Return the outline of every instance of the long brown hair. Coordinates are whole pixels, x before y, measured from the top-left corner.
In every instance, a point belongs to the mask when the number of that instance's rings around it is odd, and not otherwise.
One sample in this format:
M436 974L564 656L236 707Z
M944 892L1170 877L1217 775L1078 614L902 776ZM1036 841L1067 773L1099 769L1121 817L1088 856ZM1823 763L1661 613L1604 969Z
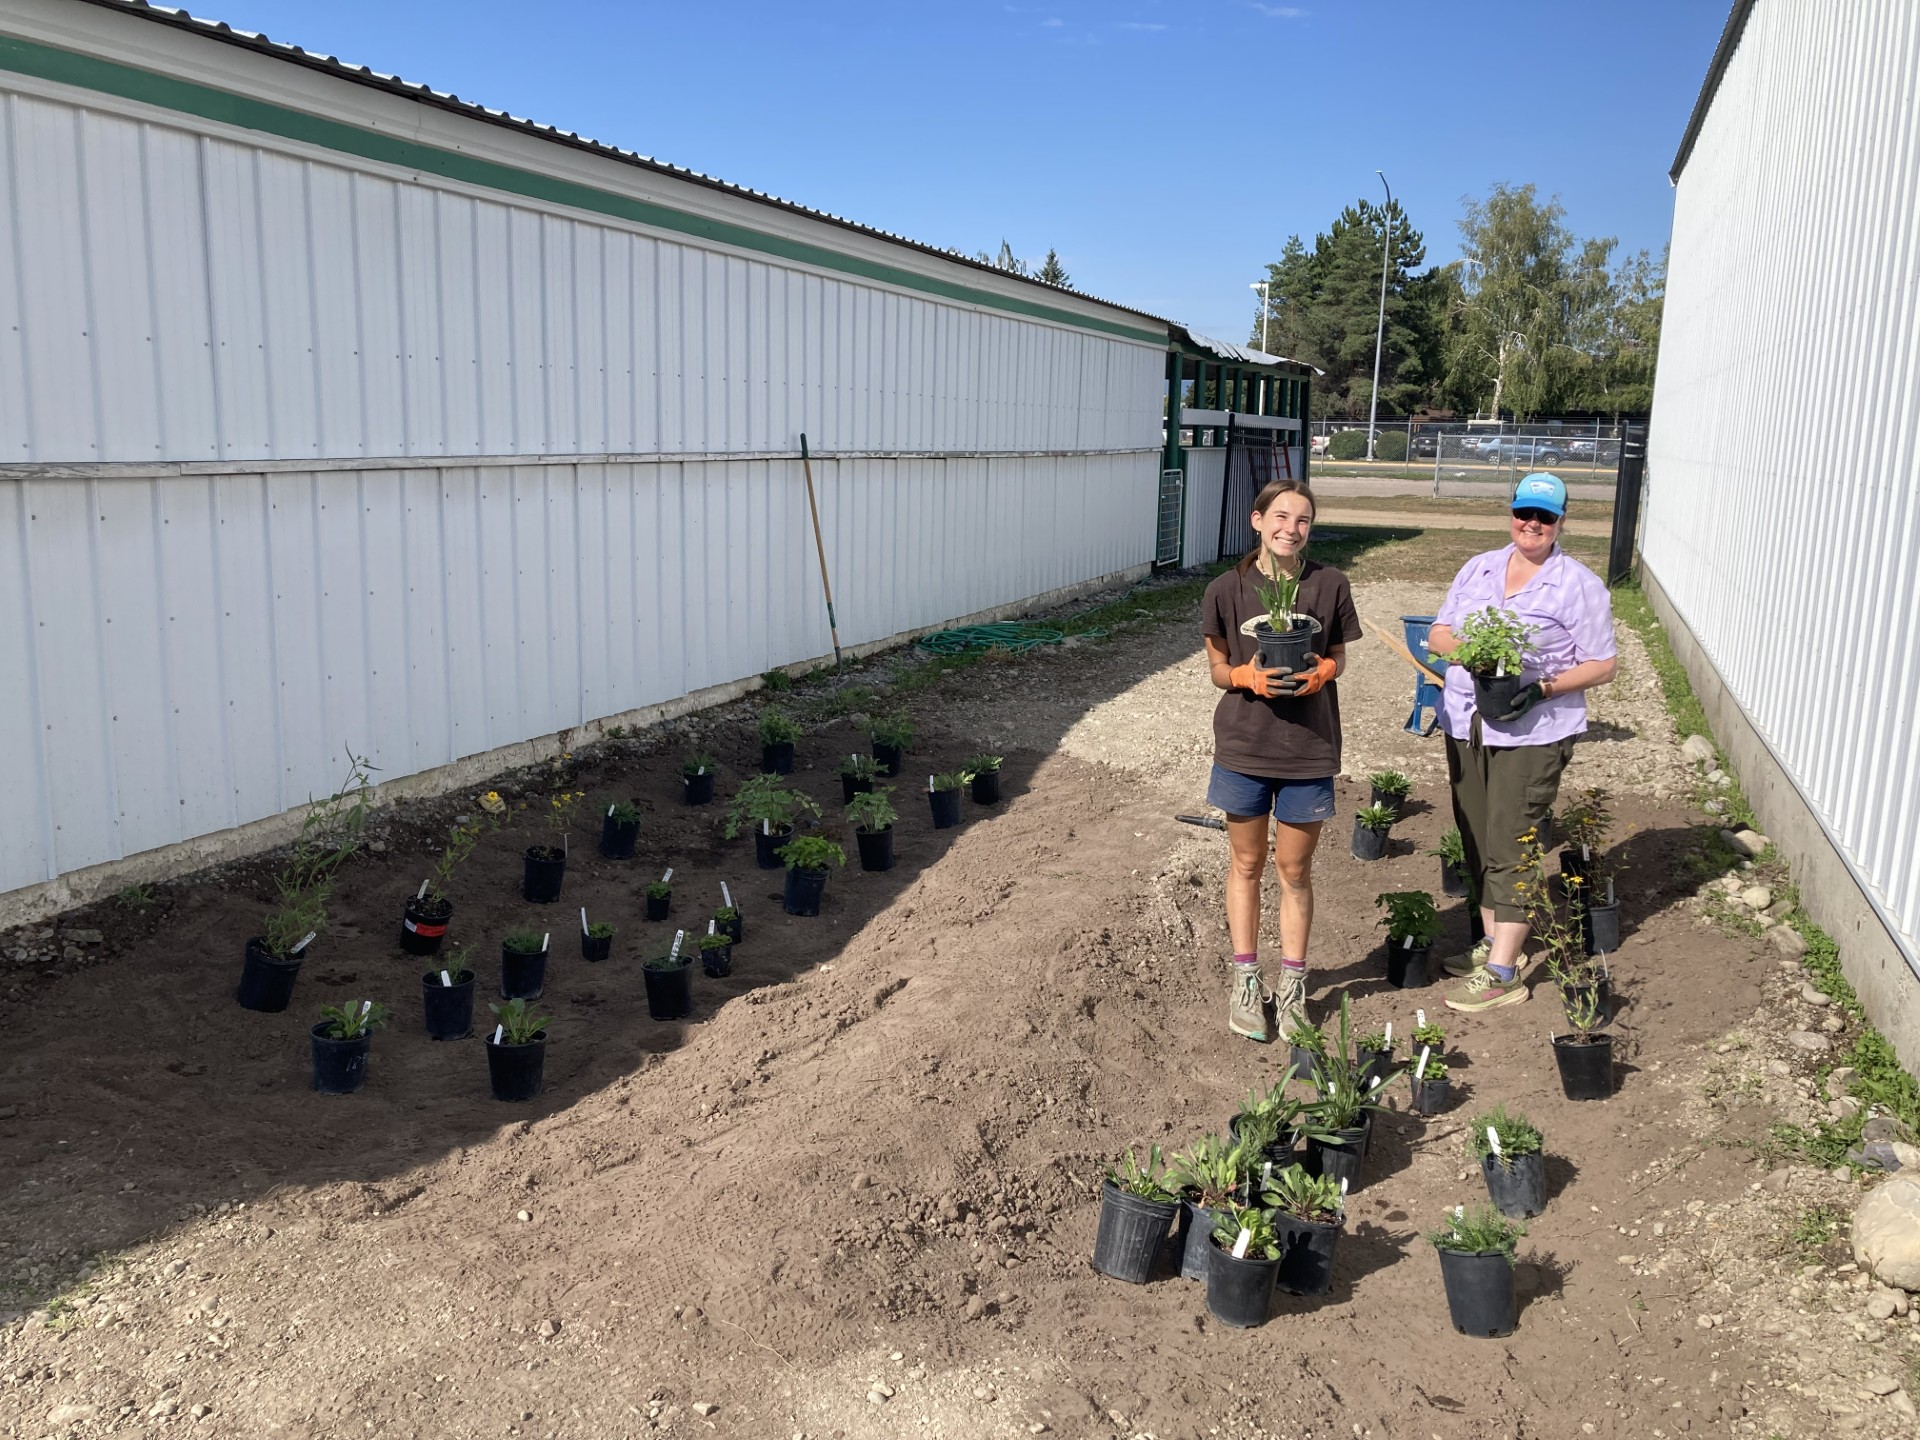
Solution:
M1251 514L1262 514L1280 497L1287 494L1299 494L1309 502L1311 518L1317 518L1317 500L1305 479L1284 478L1271 481L1256 494ZM1257 544L1236 565L1236 573L1243 575L1258 558L1261 546Z

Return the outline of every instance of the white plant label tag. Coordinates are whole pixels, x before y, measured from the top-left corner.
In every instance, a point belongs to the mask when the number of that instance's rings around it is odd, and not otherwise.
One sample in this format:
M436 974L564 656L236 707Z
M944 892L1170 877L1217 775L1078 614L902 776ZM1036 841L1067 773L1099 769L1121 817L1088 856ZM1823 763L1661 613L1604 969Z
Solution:
M1503 660L1498 662L1497 661L1495 674L1497 678L1504 678L1506 674Z
M1390 1050L1392 1043L1392 1033L1393 1029L1392 1022L1387 1022L1384 1029L1383 1036L1385 1046Z
M584 935L589 933L589 926L585 907L580 907L580 918L582 931Z
M431 880L430 876L423 880L416 894L416 900L423 900Z
M1416 1081L1422 1080L1431 1052L1431 1046L1423 1046L1415 1072Z
M1416 1009L1416 1022L1419 1027L1425 1027L1426 1023L1426 1019L1424 1009Z
M289 955L299 955L317 936L317 931L309 931L301 940L290 949Z
M606 813L608 818L610 818L614 815L615 804L611 803L610 804Z
M1369 1088L1370 1093L1377 1090L1380 1086L1382 1082L1380 1077L1376 1076L1372 1078Z
M704 776L706 773L706 767L703 765L697 768L696 775L699 776Z
M720 886L722 893L724 905L728 908L732 908L732 904L729 887L726 882L722 881Z
M685 930L679 930L676 933L670 954L670 959L676 959L681 950L684 939Z
M1343 1201L1347 1197L1349 1185L1349 1181L1346 1177L1342 1177L1340 1184L1340 1191Z
M1464 1206L1457 1204L1454 1208L1454 1217L1456 1221L1460 1220L1464 1218Z
M493 1044L498 1045L502 1042L504 1033L504 1024L497 1024L493 1039Z
M770 819L763 819L763 835L771 837Z
M1414 947L1414 937L1410 935L1404 937L1403 948L1409 952Z
M550 943L550 932L544 932L542 944L540 953L544 954L548 951Z
M363 1020L370 1013L373 1002L369 999L362 1001L360 1016Z
M444 987L448 988L452 988L453 982L449 971L444 969L439 973Z
M707 934L712 935L716 933L716 921L710 918Z
M1261 1185L1263 1189L1270 1181L1272 1169L1272 1161L1263 1162L1263 1170L1261 1180Z
M1584 842L1581 848L1583 861L1590 861L1591 857L1590 846Z
M1232 1250L1234 1258L1245 1258L1251 1239L1251 1234L1249 1228L1243 1226L1239 1232Z
M935 776L929 773L928 780L928 792L933 794L935 787Z
M670 883L673 873L673 867L668 867L664 872L662 876L661 883L666 884Z
M1489 1124L1486 1131L1491 1152L1495 1158L1500 1158L1502 1153L1497 1130Z

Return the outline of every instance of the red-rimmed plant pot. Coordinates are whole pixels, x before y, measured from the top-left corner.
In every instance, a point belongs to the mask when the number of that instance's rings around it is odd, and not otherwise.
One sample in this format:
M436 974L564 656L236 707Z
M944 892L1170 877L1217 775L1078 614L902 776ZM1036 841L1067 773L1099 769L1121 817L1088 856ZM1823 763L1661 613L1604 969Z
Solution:
M556 902L560 897L567 865L567 857L564 850L546 846L533 846L524 851L523 899L530 903L546 904Z
M1129 1283L1145 1284L1151 1277L1154 1266L1179 1206L1173 1201L1160 1202L1132 1195L1107 1180L1104 1184L1092 1265L1098 1271Z
M763 745L761 767L763 773L786 775L793 773L795 758L795 741L783 741Z
M501 997L505 999L521 998L530 1000L539 998L544 990L549 954L548 950L530 953L508 949L503 942L502 948Z
M437 954L448 932L453 903L445 897L415 897L408 898L404 907L400 944L405 953L421 956Z
M1543 1213L1546 1205L1544 1157L1539 1151L1508 1157L1506 1163L1490 1154L1481 1157L1480 1166L1492 1204L1503 1214L1511 1218L1522 1219Z
M855 837L860 864L863 871L878 872L890 870L894 863L894 839L892 825L877 831L856 828Z
M656 1021L670 1021L686 1018L692 1011L692 958L687 954L676 967L670 968L648 965L642 968L650 1018Z
M787 915L807 917L818 916L829 874L828 869L791 866L786 871L783 898L783 909Z
M265 937L251 937L245 942L243 973L236 990L236 1001L241 1007L264 1013L283 1013L289 1005L304 955L281 961L267 952Z
M440 971L431 971L422 975L423 1010L426 1032L432 1040L457 1040L471 1034L476 977L469 968L450 975L454 983L450 986L443 984Z
M600 854L606 858L620 860L630 859L634 853L640 829L641 822L637 819L630 821L618 821L611 815L604 815L602 819L602 830L599 845Z
M330 1094L352 1094L364 1085L371 1038L370 1032L348 1039L332 1039L321 1033L334 1022L322 1021L311 1028L313 1088L316 1092Z
M1216 1321L1231 1328L1254 1328L1264 1324L1269 1316L1275 1286L1283 1262L1259 1256L1236 1257L1209 1234L1207 1241L1206 1300L1208 1313Z
M1373 830L1356 816L1349 850L1354 858L1369 862L1384 858L1390 834L1390 829Z
M1297 1295L1321 1295L1330 1288L1339 1238L1344 1226L1344 1219L1328 1222L1305 1220L1276 1210L1270 1220L1281 1242L1283 1253L1278 1263L1277 1282L1280 1288Z
M755 830L754 835L756 862L760 869L774 869L783 867L784 863L777 854L777 850L787 844L794 834L794 827L790 825L770 833L763 827Z
M491 1091L496 1100L506 1102L523 1102L533 1099L542 1088L548 1032L541 1029L529 1041L516 1045L496 1041L490 1032L485 1041Z
M975 804L990 805L998 803L1001 797L1001 771L997 768L984 770L974 775L970 784L971 797Z
M1613 1036L1595 1032L1585 1044L1577 1043L1577 1036L1565 1035L1553 1037L1553 1048L1563 1091L1567 1099L1577 1101L1609 1099L1613 1092L1612 1052Z
M1480 1338L1497 1338L1511 1334L1518 1322L1512 1260L1503 1252L1463 1252L1441 1249L1437 1250L1452 1325L1459 1333Z
M688 806L702 806L712 802L715 792L715 774L711 771L696 775L683 775L683 802Z

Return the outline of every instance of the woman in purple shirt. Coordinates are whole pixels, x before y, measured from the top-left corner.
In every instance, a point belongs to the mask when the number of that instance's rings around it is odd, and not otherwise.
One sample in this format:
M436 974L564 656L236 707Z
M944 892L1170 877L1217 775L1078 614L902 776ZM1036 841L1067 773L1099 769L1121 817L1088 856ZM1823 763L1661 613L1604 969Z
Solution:
M1453 1010L1478 1011L1526 1001L1523 952L1529 929L1516 887L1521 856L1519 837L1549 817L1576 735L1586 730L1585 689L1611 681L1617 669L1610 600L1601 578L1557 548L1566 507L1566 488L1555 476L1536 472L1520 480L1511 505L1510 546L1475 557L1457 575L1429 633L1429 649L1439 657L1452 653L1461 641L1454 628L1466 617L1493 605L1532 627L1532 648L1521 677L1526 681L1506 715L1479 714L1471 677L1458 665L1448 670L1442 708L1454 812L1464 842L1468 872L1487 937L1468 954L1445 962L1448 972L1465 978L1444 1000Z

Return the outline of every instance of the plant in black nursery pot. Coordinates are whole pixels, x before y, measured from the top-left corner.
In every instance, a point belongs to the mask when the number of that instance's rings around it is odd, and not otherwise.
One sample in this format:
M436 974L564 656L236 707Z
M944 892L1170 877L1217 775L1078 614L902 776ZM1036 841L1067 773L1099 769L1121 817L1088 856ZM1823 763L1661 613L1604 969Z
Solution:
M507 1102L531 1100L542 1088L549 1017L535 1013L523 997L490 1005L498 1023L485 1042L491 1088L495 1099Z
M1512 709L1513 700L1523 685L1522 671L1532 650L1533 629L1509 612L1490 606L1464 618L1459 628L1460 644L1446 659L1464 668L1474 679L1476 707L1483 719L1498 721Z
M734 901L728 884L722 880L720 885L722 905L713 912L712 918L720 932L730 935L736 946L744 942L744 921L740 907Z
M1384 806L1370 805L1360 809L1356 815L1350 850L1354 857L1363 861L1375 861L1384 857L1391 828L1394 822L1393 813Z
M1266 1210L1229 1201L1216 1216L1207 1236L1206 1276L1208 1313L1220 1323L1233 1328L1253 1328L1264 1324L1268 1318L1276 1279L1285 1256L1284 1243Z
M524 852L523 898L531 903L555 903L560 896L568 860L570 826L577 809L585 797L583 792L561 791L550 796L546 812L548 834L547 843L530 847Z
M1273 1174L1263 1192L1261 1201L1269 1208L1282 1253L1277 1279L1280 1288L1301 1295L1323 1295L1330 1287L1338 1239L1344 1227L1346 1188L1333 1175L1312 1176L1296 1164Z
M1590 786L1562 814L1558 827L1569 846L1560 853L1562 887L1571 897L1578 879L1581 899L1584 948L1589 955L1614 953L1620 944L1620 913L1615 887L1615 862L1606 849L1613 818L1607 807L1608 791Z
M1411 781L1404 773L1389 769L1372 773L1369 777L1371 792L1371 804L1384 807L1391 811L1396 822L1403 817L1403 808L1411 787Z
M673 871L670 866L658 880L649 884L645 889L646 919L650 922L662 922L668 919L671 905L672 891L671 879Z
M710 978L725 978L731 974L733 942L730 935L719 931L716 922L710 920L708 933L699 939L698 946L703 972Z
M1242 1145L1228 1144L1210 1133L1170 1161L1166 1187L1180 1197L1181 1276L1187 1280L1207 1279L1211 1234L1227 1207L1241 1198L1254 1155Z
M710 754L699 752L689 756L682 762L683 798L686 805L698 806L710 803L714 798L716 767L714 759Z
M1456 1206L1444 1226L1427 1236L1438 1253L1452 1324L1459 1333L1482 1338L1495 1338L1511 1334L1516 1324L1516 1301L1513 1268L1517 1238L1525 1233L1525 1227L1507 1218L1490 1205L1472 1207Z
M477 821L452 826L431 875L424 881L419 892L405 903L400 942L405 953L430 956L438 951L446 935L454 907L448 892L453 873L474 853L482 829Z
M584 906L580 912L582 924L581 943L582 959L591 962L599 962L609 958L616 928L612 923L603 921L589 923Z
M916 734L916 727L910 718L902 711L890 715L877 717L870 721L868 727L873 753L881 774L891 778L900 775L903 754L911 747Z
M319 1093L348 1094L359 1090L364 1082L372 1032L386 1024L390 1016L387 1007L371 1000L359 1000L340 1006L322 1006L322 1020L311 1029L313 1089Z
M953 828L961 822L961 793L971 778L965 770L929 775L928 791L934 829Z
M604 808L602 818L602 831L599 845L600 853L608 859L629 859L633 855L639 832L643 812L637 801L610 801Z
M1105 1176L1093 1260L1095 1270L1130 1283L1145 1284L1149 1279L1178 1207L1176 1196L1169 1190L1160 1148L1152 1145L1144 1165L1129 1148L1118 1166L1109 1168Z
M966 762L963 768L971 777L970 785L971 797L976 804L987 805L998 803L1000 796L1000 781L1003 756L983 753L972 757Z
M894 862L894 825L897 815L890 800L893 787L883 786L855 796L846 809L846 818L855 828L856 845L862 870L872 872L890 871Z
M1382 892L1375 901L1387 912L1380 922L1388 928L1386 970L1389 982L1402 988L1426 985L1428 979L1427 964L1432 943L1441 934L1442 922L1431 896L1423 891Z
M430 1038L436 1040L453 1040L465 1038L471 1031L476 976L467 961L467 947L456 943L449 946L440 969L426 972L422 977L423 1009L426 1030Z
M842 783L843 803L850 804L857 795L869 792L874 788L876 775L880 774L878 764L871 755L853 753L848 755L840 762L837 772Z
M667 954L648 959L643 964L643 975L650 1017L656 1021L676 1020L690 1015L692 1007L691 975L692 953L685 948L685 931L678 931Z
M1412 1087L1411 1112L1424 1116L1437 1115L1445 1109L1450 1098L1451 1084L1447 1064L1429 1054L1424 1059L1416 1061L1409 1074Z
M792 835L800 816L819 816L819 806L803 792L785 787L777 775L762 773L743 782L729 809L724 828L726 838L734 838L743 827L751 826L755 837L756 860L761 869L772 869L781 865L776 852Z
M502 969L500 991L503 998L537 999L543 993L548 962L550 933L527 930L511 932L502 940Z
M797 916L818 916L830 869L844 866L846 859L844 849L838 844L817 836L799 836L780 849L779 856L787 866L783 902L785 913Z
M1311 616L1295 611L1301 579L1287 574L1280 568L1277 557L1268 550L1275 573L1256 582L1256 592L1267 614L1251 627L1257 647L1257 661L1262 668L1280 670L1290 676L1308 668L1313 636L1320 626Z
M1359 1060L1351 1030L1350 995L1342 991L1338 1037L1327 1036L1314 1061L1319 1098L1306 1108L1316 1127L1308 1136L1307 1167L1310 1173L1346 1181L1351 1191L1359 1188L1373 1113L1381 1107L1371 1097L1395 1077L1391 1072L1384 1074Z
M1437 847L1425 852L1438 858L1441 863L1441 886L1443 895L1452 898L1465 898L1468 893L1464 840L1457 826L1444 832Z
M1613 1093L1612 1058L1613 1036L1598 1029L1603 1022L1597 995L1590 990L1563 998L1563 1006L1571 1034L1553 1036L1552 1043L1564 1095L1570 1100L1605 1100Z
M797 723L781 709L770 706L759 713L757 729L762 749L762 772L782 775L791 774L794 768L795 745L802 732Z
M1467 1151L1480 1167L1493 1203L1504 1215L1523 1219L1543 1212L1546 1204L1543 1136L1539 1130L1519 1112L1509 1113L1503 1105L1468 1122Z

